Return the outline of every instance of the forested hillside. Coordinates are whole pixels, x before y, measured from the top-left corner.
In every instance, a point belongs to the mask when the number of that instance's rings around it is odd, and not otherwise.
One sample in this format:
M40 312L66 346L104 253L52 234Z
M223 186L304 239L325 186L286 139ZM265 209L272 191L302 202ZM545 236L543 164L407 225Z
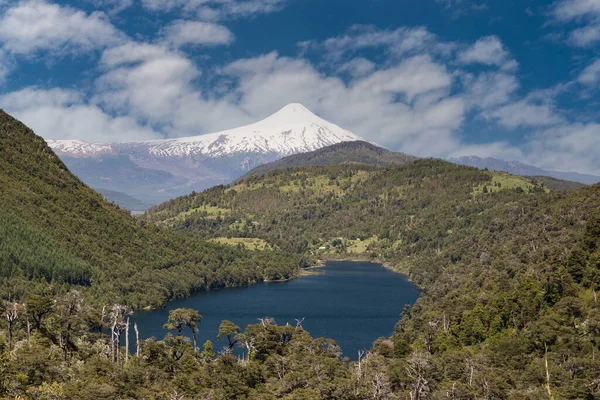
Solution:
M243 285L268 279L285 278L297 274L301 257L285 255L278 252L254 252L205 242L189 236L157 228L139 221L86 186L67 170L42 139L22 124L5 113L0 111L0 247L0 289L3 297L22 298L35 289L37 284L56 292L63 290L69 285L76 285L92 298L126 303L133 307L160 306L169 298L188 295L192 291L224 286Z
M177 199L157 207L139 221L75 179L39 137L3 112L0 116L0 398L55 399L350 399L594 399L600 397L600 310L597 293L600 288L600 185L570 191L554 191L529 179L432 160L417 160L401 166L380 167L351 164L284 169ZM340 358L340 349L332 339L313 338L300 326L279 326L265 315L258 324L241 327L224 320L215 341L200 345L182 335L200 330L201 310L173 309L165 323L166 338L138 341L133 349L119 346L123 337L135 335L128 318L133 308L162 305L165 299L208 288L239 285L294 276L301 264L314 257L370 258L406 274L424 290L416 305L406 309L391 338L381 338L355 362ZM244 352L240 359L229 353L237 345Z
M261 177L252 177L229 187L220 187L175 200L150 210L147 220L204 237L256 237L286 251L330 257L373 258L405 273L425 290L417 304L405 313L392 338L376 343L373 351L384 358L388 383L401 398L424 398L591 399L600 396L599 362L600 310L597 298L600 281L600 185L569 192L553 191L528 179L503 173L483 171L434 160L420 160L398 167L378 168L356 165L298 168L275 171Z
M249 177L263 175L275 170L294 167L321 166L328 165L351 164L358 164L385 167L395 165L401 165L415 160L416 157L397 152L393 152L364 141L352 141L350 142L344 142L325 147L311 152L292 155L273 162L256 167L247 173L241 180Z

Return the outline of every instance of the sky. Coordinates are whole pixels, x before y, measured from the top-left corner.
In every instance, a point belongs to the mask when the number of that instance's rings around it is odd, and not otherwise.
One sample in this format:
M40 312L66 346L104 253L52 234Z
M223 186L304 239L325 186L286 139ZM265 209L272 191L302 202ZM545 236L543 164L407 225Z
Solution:
M289 103L301 103L318 115L380 145L417 156L446 158L470 155L519 160L542 168L600 174L600 0L189 0L0 0L0 107L26 123L46 139L78 139L94 142L118 142L200 135L252 123L270 115Z

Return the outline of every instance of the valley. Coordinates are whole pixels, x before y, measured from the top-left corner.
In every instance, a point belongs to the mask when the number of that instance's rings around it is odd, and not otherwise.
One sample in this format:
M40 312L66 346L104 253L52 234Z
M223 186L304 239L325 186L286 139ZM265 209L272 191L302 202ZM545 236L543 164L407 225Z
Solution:
M450 392L461 398L546 398L549 389L556 398L594 398L600 366L596 358L600 328L597 293L600 288L600 186L566 187L551 180L535 179L388 152L367 142L351 141L280 161L281 169L269 165L234 182L166 201L137 218L84 185L36 134L4 112L0 116L0 222L0 292L2 296L0 338L1 395L11 397L55 391L63 398L166 398L176 391L190 398L307 398L366 399L385 392L384 398L406 398L425 378L427 398L443 398ZM326 263L323 269L295 280L305 268ZM388 267L370 267L366 260ZM12 356L26 362L10 362Z

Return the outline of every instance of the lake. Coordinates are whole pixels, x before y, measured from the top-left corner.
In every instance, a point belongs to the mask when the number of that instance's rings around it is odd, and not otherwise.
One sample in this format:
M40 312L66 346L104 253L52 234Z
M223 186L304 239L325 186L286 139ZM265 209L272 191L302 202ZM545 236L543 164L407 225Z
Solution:
M136 312L130 319L138 324L141 339L152 337L162 339L167 332L162 326L167 320L169 311L176 308L190 308L198 310L203 317L197 337L199 348L207 340L213 340L216 352L226 345L226 339L215 340L221 320L230 320L243 329L249 324L259 323L258 319L266 316L273 317L280 326L288 322L295 326L295 318L305 319L302 325L313 337L325 337L334 339L342 349L345 355L355 360L358 349L370 349L373 341L382 336L391 336L405 304L414 304L419 295L419 290L402 275L393 272L376 263L337 261L327 263L317 270L318 274L305 276L291 281L259 284L241 288L230 288L198 293L188 298L168 302L166 309Z

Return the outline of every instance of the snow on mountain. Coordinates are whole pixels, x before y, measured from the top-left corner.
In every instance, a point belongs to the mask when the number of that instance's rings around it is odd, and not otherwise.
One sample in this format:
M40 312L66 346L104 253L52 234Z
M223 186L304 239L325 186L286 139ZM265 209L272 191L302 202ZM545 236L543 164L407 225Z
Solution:
M109 144L95 143L91 143L79 140L48 140L48 145L58 154L68 155L74 157L84 157L93 156L101 154L108 154L113 153L116 151L113 145Z
M77 157L85 157L117 150L122 154L132 150L137 154L147 151L149 155L160 158L171 157L187 157L200 155L214 158L246 153L276 154L280 157L314 150L341 142L363 140L358 136L317 116L300 104L289 104L276 113L259 122L242 127L210 134L184 138L113 144L95 144L71 140L67 141L55 140L48 143L59 154Z
M75 174L92 187L122 192L152 205L192 191L202 190L217 184L226 184L238 178L256 166L277 160L285 156L312 151L338 143L364 140L355 134L317 116L300 104L289 104L271 116L253 124L220 132L185 138L119 143L89 143L78 140L53 140L48 143Z

